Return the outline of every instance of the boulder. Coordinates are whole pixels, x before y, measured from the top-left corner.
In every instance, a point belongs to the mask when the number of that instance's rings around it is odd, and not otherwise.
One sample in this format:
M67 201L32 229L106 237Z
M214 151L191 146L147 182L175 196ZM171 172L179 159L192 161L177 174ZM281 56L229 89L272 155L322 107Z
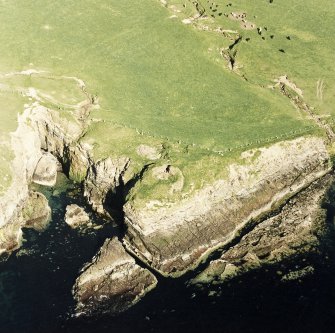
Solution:
M137 154L146 158L150 160L156 160L160 158L161 156L160 152L159 151L156 147L152 147L147 145L142 144L138 146L136 150Z
M82 226L86 226L90 220L89 216L82 207L79 206L75 204L71 204L66 207L65 222L72 228L76 228Z

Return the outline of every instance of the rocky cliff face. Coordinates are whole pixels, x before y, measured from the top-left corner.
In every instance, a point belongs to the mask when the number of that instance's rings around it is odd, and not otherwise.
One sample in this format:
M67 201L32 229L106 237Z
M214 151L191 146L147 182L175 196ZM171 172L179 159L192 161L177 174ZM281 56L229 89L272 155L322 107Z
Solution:
M109 158L98 161L93 161L90 156L91 146L77 142L90 122L86 119L95 102L87 94L87 100L77 105L72 111L70 116L64 117L56 110L45 107L39 102L38 93L35 92L36 101L27 106L23 114L19 116L18 127L16 131L12 136L12 148L15 153L15 158L12 164L12 171L14 178L11 186L0 200L0 254L7 254L20 247L22 240L22 227L34 228L40 232L46 227L51 215L51 210L46 199L42 194L29 189L32 182L46 186L52 186L56 183L57 171L59 162L72 179L84 182L84 194L94 210L100 214L109 217L106 200L110 194L115 194L119 186L123 187L123 175L129 164L129 158L121 158L114 160ZM157 281L155 277L149 270L141 268L130 255L126 253L121 243L116 238L106 241L91 264L85 268L75 284L74 293L77 303L77 315L87 315L122 312L137 302L148 292L156 286ZM79 211L67 212L66 220L74 225L81 221L87 222L88 217L79 206Z
M15 158L12 163L13 178L12 184L5 194L5 195L0 198L0 227L5 225L11 218L15 214L18 204L28 196L28 190L27 185L32 179L37 163L42 156L39 138L36 132L27 124L27 120L30 114L31 109L27 109L23 114L18 116L18 128L12 135L11 145L15 154Z
M12 251L20 246L22 239L21 227L25 225L24 215L22 212L25 208L29 210L33 203L34 197L30 196L29 187L32 182L48 186L55 184L58 165L57 158L68 164L78 172L86 172L88 164L87 150L83 150L81 146L76 144L75 148L70 147L78 138L85 128L86 124L83 120L83 115L87 115L89 109L92 105L90 98L74 107L74 117L62 117L60 112L47 108L41 104L41 99L36 90L31 88L21 92L27 95L32 102L25 106L24 112L18 115L18 126L15 132L11 134L11 149L15 153L15 157L11 164L12 183L5 193L0 198L0 254ZM40 208L42 216L47 208L40 205L40 197L36 197L35 206ZM19 73L16 75L30 75L31 73Z
M50 186L51 187L55 185L57 180L58 162L56 158L51 154L49 153L44 153L40 159L37 163L33 176L32 180L34 183L46 186Z
M24 113L18 116L18 125L17 129L12 135L11 145L12 149L15 153L15 157L12 163L12 170L13 180L11 185L4 195L0 197L0 253L4 253L15 249L21 244L22 238L21 224L20 217L21 211L29 197L29 192L28 185L31 183L37 163L42 157L40 141L38 135L28 123L27 120L31 113L31 109L26 109Z
M292 198L285 204L277 215L266 219L249 232L234 245L223 251L219 259L211 261L201 274L192 280L192 284L203 285L211 284L218 285L263 267L269 268L289 260L296 263L285 272L282 268L279 273L282 280L301 278L303 274L311 273L314 269L308 261L301 267L297 267L298 259L306 254L317 254L320 250L320 246L329 231L329 227L326 216L327 212L323 206L327 193L334 182L334 174L329 174L314 182L308 187Z
M226 165L226 176L205 186L177 202L154 205L149 201L139 206L133 201L126 202L123 208L126 233L122 240L129 252L164 276L177 277L193 269L212 252L221 247L226 246L233 240L239 239L244 228L256 225L264 215L272 211L297 193L301 192L300 198L306 197L310 208L304 219L299 212L305 209L299 201L292 200L283 211L282 216L263 223L237 245L222 254L222 258L210 264L204 272L194 279L194 283L222 281L264 263L264 258L278 260L285 255L294 256L300 249L294 247L295 238L284 238L289 245L285 247L280 234L293 232L313 243L315 238L306 236L312 228L304 222L318 220L317 208L324 193L311 187L306 192L302 190L331 171L330 157L324 139L316 137L304 137L289 141L285 141L263 148L246 151L233 163ZM12 251L20 245L22 237L21 227L25 226L43 229L50 215L50 210L44 197L29 191L29 185L32 181L51 186L55 181L58 159L69 176L84 183L84 194L94 210L109 219L110 198L120 195L124 201L125 174L130 169L132 161L127 157L93 159L92 146L79 142L90 121L87 117L94 104L88 95L86 100L75 107L71 117L63 117L60 112L45 107L37 101L32 103L19 118L17 131L12 135L12 147L15 152L13 167L14 179L10 188L0 199L0 254ZM157 281L149 271L138 266L130 255L126 253L119 241L113 239L106 242L94 260L79 277L74 288L74 294L78 304L76 313L87 315L121 312L134 304L156 285ZM150 168L129 183L134 184L148 173L169 170L169 177L178 177L177 190L182 191L184 178L180 169L172 165ZM327 189L330 179L319 183ZM298 213L297 224L289 223L294 217ZM270 243L270 234L276 242ZM298 207L295 214L294 205Z
M103 215L109 216L107 208L112 203L108 203L108 196L117 192L117 188L123 186L123 175L129 166L130 158L122 157L114 160L110 158L105 159L91 165L89 169L84 183L85 187L84 194L94 210L100 214Z
M228 177L204 188L188 199L172 205L153 209L146 207L137 210L129 202L125 206L125 222L128 227L124 241L126 246L137 256L163 275L170 276L178 276L196 266L208 253L232 240L246 224L274 208L281 201L288 198L319 178L330 170L329 157L326 147L322 139L310 137L279 143L269 147L243 153L241 157L241 164L233 164L228 167Z
M72 119L67 119L63 117L55 110L51 110L38 104L36 104L32 109L30 118L31 118L33 128L38 135L41 149L52 154L60 160L68 173L75 179L81 180L85 177L89 164L89 147L83 147L76 142L85 129L86 123L84 122L80 122L74 118Z
M107 239L101 249L88 266L84 268L83 272L76 281L73 291L77 304L76 312L78 316L88 316L106 314L115 314L124 311L139 301L148 292L156 286L157 282L156 278L149 270L142 268L136 264L134 259L125 251L121 243L115 238L111 239Z

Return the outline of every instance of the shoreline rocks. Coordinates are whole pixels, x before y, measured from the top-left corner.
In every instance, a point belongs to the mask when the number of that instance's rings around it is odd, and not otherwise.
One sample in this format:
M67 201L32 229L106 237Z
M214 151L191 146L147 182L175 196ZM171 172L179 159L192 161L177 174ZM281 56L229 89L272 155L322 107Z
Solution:
M11 170L13 179L11 185L4 194L0 198L0 228L4 226L8 223L13 223L13 219L17 218L19 212L22 208L29 195L29 191L28 187L31 182L37 163L42 156L40 143L38 135L28 124L31 110L27 108L22 114L18 116L18 126L15 132L11 134L11 148L15 155L14 159L11 163Z
M65 221L71 228L75 228L85 226L89 223L90 219L90 218L87 212L81 207L75 204L71 204L66 207Z
M87 199L88 202L97 213L104 216L110 217L106 207L114 203L106 202L111 194L115 194L118 187L123 185L123 176L129 165L131 159L124 157L117 159L108 158L91 165L88 170L84 185L84 195Z
M334 174L329 174L316 181L288 201L277 215L266 219L245 235L241 239L237 244L223 251L221 257L210 262L206 268L191 281L191 284L204 285L208 284L217 285L228 282L232 279L237 278L245 274L263 267L267 267L268 269L288 260L292 261L306 254L318 253L320 245L329 232L329 227L326 215L327 211L321 206L324 200L335 179ZM305 267L301 268L295 265L286 272L281 272L283 283L287 280L297 279L304 275L313 273L313 268L309 262L305 262Z
M23 240L23 235L22 228L32 228L40 232L45 230L50 222L51 212L47 199L43 194L35 191L29 191L27 199L23 203L16 211L11 220L0 229L0 255L5 259L14 251L21 247Z
M11 163L12 183L4 194L0 198L0 252L3 256L7 256L22 245L23 238L21 229L24 223L22 216L22 211L29 200L29 186L36 166L38 161L42 156L40 143L38 135L29 125L30 109L26 109L23 113L18 115L18 126L15 132L11 134L11 148L15 156Z
M241 229L250 222L269 212L286 200L331 170L330 159L325 143L321 138L310 137L281 142L264 148L242 153L240 164L229 164L228 169L228 177L200 190L190 198L172 204L162 205L155 209L150 209L149 205L139 208L131 202L127 202L124 207L127 230L123 241L129 251L164 276L177 277L194 268L214 250L228 243L239 235Z
M5 252L8 248L10 252L20 246L22 235L21 227L25 227L25 222L22 218L22 211L26 205L29 205L29 186L33 182L47 186L54 186L59 166L57 159L62 160L63 168L67 162L73 161L78 163L79 173L86 167L87 155L83 156L80 145L74 149L68 149L81 135L86 125L84 121L94 104L88 94L82 91L85 87L84 83L76 78L59 77L61 79L73 81L83 93L83 102L72 106L67 104L70 110L60 112L43 106L43 99L37 90L32 88L23 93L28 97L31 103L24 105L24 111L18 114L18 125L16 131L10 134L10 148L15 157L10 161L12 181L10 185L0 197L0 252ZM25 71L14 75L28 75ZM14 239L17 246L13 247ZM66 117L64 112L68 112ZM67 171L71 172L71 167Z
M21 228L21 224L16 220L12 223L9 223L4 226L0 229L0 262L7 259L10 254L14 251L21 247L23 240L23 233Z
M42 195L35 194L36 208L29 203L29 184L33 181L40 184L51 186L56 182L57 158L62 161L65 172L77 180L84 182L84 195L94 210L107 218L111 218L108 210L115 206L124 212L124 222L127 228L123 243L134 256L164 276L178 277L195 268L215 250L239 238L243 228L251 222L270 212L329 172L332 166L325 141L320 137L303 137L244 152L231 163L226 163L226 176L183 196L184 180L183 170L169 162L160 167L155 166L142 173L125 178L125 174L132 172L131 159L126 156L114 157L106 156L94 161L94 147L78 142L87 125L84 121L92 102L88 100L84 107L75 109L80 117L62 117L61 113L46 108L37 101L30 104L19 118L18 130L12 135L12 147L15 151L13 170L15 177L11 187L0 199L0 253L16 249L21 243L23 226L34 226L43 229L49 212ZM157 280L149 271L140 267L116 239L106 241L98 255L77 280L75 289L75 296L78 302L78 313L88 315L92 313L115 313L123 311L135 303L157 284ZM167 202L163 197L156 206L142 200L141 204L136 205L137 191L141 191L141 177L149 176L161 182L176 178L170 194L178 191L180 200ZM66 221L72 228L89 222L89 217L80 206L68 206ZM141 144L136 151L138 155L154 160L160 156L159 151ZM216 271L227 272L226 257L213 264ZM260 260L268 256L267 249L262 247L256 254ZM123 195L119 203L117 195Z
M116 237L111 239L107 239L97 254L89 265L84 268L82 273L77 279L72 292L77 303L76 310L76 316L87 316L109 314L116 314L124 311L135 304L157 285L157 280L153 274L148 270L140 267L135 261L125 250Z

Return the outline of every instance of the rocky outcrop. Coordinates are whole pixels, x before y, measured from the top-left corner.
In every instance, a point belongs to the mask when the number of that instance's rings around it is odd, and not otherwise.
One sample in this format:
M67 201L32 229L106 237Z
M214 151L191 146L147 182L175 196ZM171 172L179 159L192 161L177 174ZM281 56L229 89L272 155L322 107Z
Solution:
M27 197L20 201L20 206L18 206L8 223L0 228L0 255L3 255L3 258L7 258L8 254L19 248L22 244L23 238L22 228L32 228L38 231L43 231L47 227L51 217L51 211L46 198L43 194L35 191L28 191ZM27 184L22 184L27 186Z
M278 264L289 260L295 264L288 267L288 271L282 270L285 265L281 265L280 276L283 281L297 279L307 274L311 274L314 270L310 262L306 262L304 267L297 266L298 258L305 254L318 253L320 244L329 231L329 228L326 216L326 210L321 206L330 187L334 182L334 175L327 175L312 184L287 202L277 215L266 219L245 235L241 239L237 244L222 252L221 257L210 262L207 268L194 279L192 280L191 284L221 284L250 272L265 267L269 269L273 266L278 267Z
M113 206L113 202L108 202L108 200L112 195L116 193L118 187L123 186L123 176L129 165L131 159L124 157L117 159L108 158L91 165L89 169L84 183L85 187L84 194L94 210L100 214L109 216L107 207Z
M126 172L132 173L129 158L124 156L94 160L91 143L79 142L90 121L86 118L93 102L87 95L87 100L75 106L66 115L43 106L37 96L36 101L27 106L24 113L20 116L18 129L12 136L12 147L15 152L13 167L14 178L11 186L0 199L0 252L11 251L20 245L22 237L21 227L25 226L43 229L50 213L46 204L46 199L40 194L29 192L29 184L33 181L45 185L54 185L57 169L56 157L62 161L63 167L72 178L84 182L84 194L94 210L107 217L111 217L110 210L123 205L129 190L135 183L129 200L123 207L127 229L123 241L128 250L163 275L177 277L194 268L210 253L240 237L244 226L255 224L264 215L330 171L330 159L324 140L316 137L300 138L245 152L232 163L225 163L226 176L189 193L182 193L187 180L182 169L167 161L143 168L144 172L125 176ZM137 265L132 257L128 255L117 240L106 241L100 252L77 280L74 291L78 303L77 314L108 313L121 312L139 300L144 294L155 286L157 281L151 273ZM152 198L145 202L146 193L142 192L141 205L136 203L137 191L141 191L141 178L149 176L158 183L175 181L171 187L169 200ZM67 212L66 220L72 227L88 222L88 215L79 207L69 206ZM154 161L162 157L159 149L141 144L135 151L139 157ZM258 252L258 258L267 257L266 248ZM223 258L212 264L222 270ZM115 201L121 195L121 204ZM146 191L151 191L149 186Z
M83 145L77 142L83 133L87 125L85 122L73 118L68 119L61 116L59 112L47 108L36 103L31 110L32 125L35 131L38 135L41 143L41 148L55 156L62 162L64 170L68 173L71 178L79 182L83 180L85 177L90 164L90 154L91 147L87 145Z
M56 158L52 155L49 153L44 153L38 162L33 175L33 179L32 179L34 183L46 186L50 186L51 187L55 185L56 183L57 178L58 162Z
M51 215L51 209L49 206L48 201L45 196L41 193L34 191L30 191L28 199L25 204L21 212L20 217L22 220L21 226L28 228L32 228L38 231L42 231L46 229L50 221Z
M20 246L22 242L22 236L21 225L22 227L21 211L29 197L29 190L28 186L31 182L37 164L42 156L40 143L38 135L29 125L27 120L30 115L30 109L26 109L22 114L18 116L18 126L15 132L11 134L11 148L15 155L14 159L11 163L11 167L12 181L10 186L4 194L0 198L0 253L11 252Z
M126 203L124 208L127 230L124 242L128 249L163 275L176 277L193 268L210 253L217 248L226 244L239 235L242 228L307 186L330 170L329 156L325 144L321 138L309 137L278 143L271 146L246 152L241 155L240 164L235 163L228 166L228 176L216 182L201 189L191 197L172 204L166 204L162 203L154 208L149 203L140 208L131 202Z
M150 160L156 160L160 158L162 156L156 147L152 147L147 145L142 144L137 147L136 151L139 156L142 156Z
M83 226L86 226L90 220L89 216L82 207L79 206L75 204L71 204L66 207L65 221L71 228L75 228Z
M156 286L157 281L153 274L137 265L134 260L124 249L121 243L115 238L106 240L99 252L94 258L91 264L84 268L83 272L76 281L73 291L74 296L77 302L76 312L78 316L86 316L108 314L115 314L124 311L139 301L142 297Z
M38 135L28 124L28 120L31 111L28 108L23 114L18 116L18 126L16 131L11 134L11 146L14 153L15 157L11 164L12 174L13 179L11 184L4 195L0 197L0 227L2 227L14 218L22 207L25 201L28 197L28 185L31 181L37 164L42 156L40 143Z
M10 253L14 251L19 248L22 244L23 238L23 233L21 227L22 227L19 219L14 214L12 222L6 224L2 227L0 229L0 261L7 259Z
M18 126L15 132L11 134L11 149L14 153L15 157L11 164L12 183L0 197L0 253L17 248L21 242L22 234L21 227L26 226L26 221L22 220L22 210L26 205L30 206L29 186L33 181L39 184L51 186L55 183L57 171L57 158L65 164L71 165L68 171L81 176L81 180L85 177L89 162L89 147L82 148L80 144L73 146L74 142L81 136L87 125L84 118L88 116L90 110L93 106L94 102L85 91L85 85L80 79L61 77L61 79L74 81L85 94L85 100L75 105L66 104L58 110L53 110L42 105L43 98L36 89L32 88L20 90L20 94L26 95L32 103L26 105L23 113L18 115ZM10 75L30 75L32 74L23 72Z

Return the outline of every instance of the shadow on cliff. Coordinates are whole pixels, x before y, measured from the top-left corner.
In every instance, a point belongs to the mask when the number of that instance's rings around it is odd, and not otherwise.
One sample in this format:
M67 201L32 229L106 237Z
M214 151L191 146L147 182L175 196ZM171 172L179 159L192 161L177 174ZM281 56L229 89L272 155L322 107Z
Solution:
M103 206L105 210L112 218L118 225L121 228L120 231L123 237L126 229L124 222L124 213L123 208L127 201L127 198L130 192L137 182L140 181L145 173L150 167L153 164L151 163L144 166L141 171L128 181L129 182L124 183L122 175L119 180L119 184L116 188L109 191L106 196L104 201Z

